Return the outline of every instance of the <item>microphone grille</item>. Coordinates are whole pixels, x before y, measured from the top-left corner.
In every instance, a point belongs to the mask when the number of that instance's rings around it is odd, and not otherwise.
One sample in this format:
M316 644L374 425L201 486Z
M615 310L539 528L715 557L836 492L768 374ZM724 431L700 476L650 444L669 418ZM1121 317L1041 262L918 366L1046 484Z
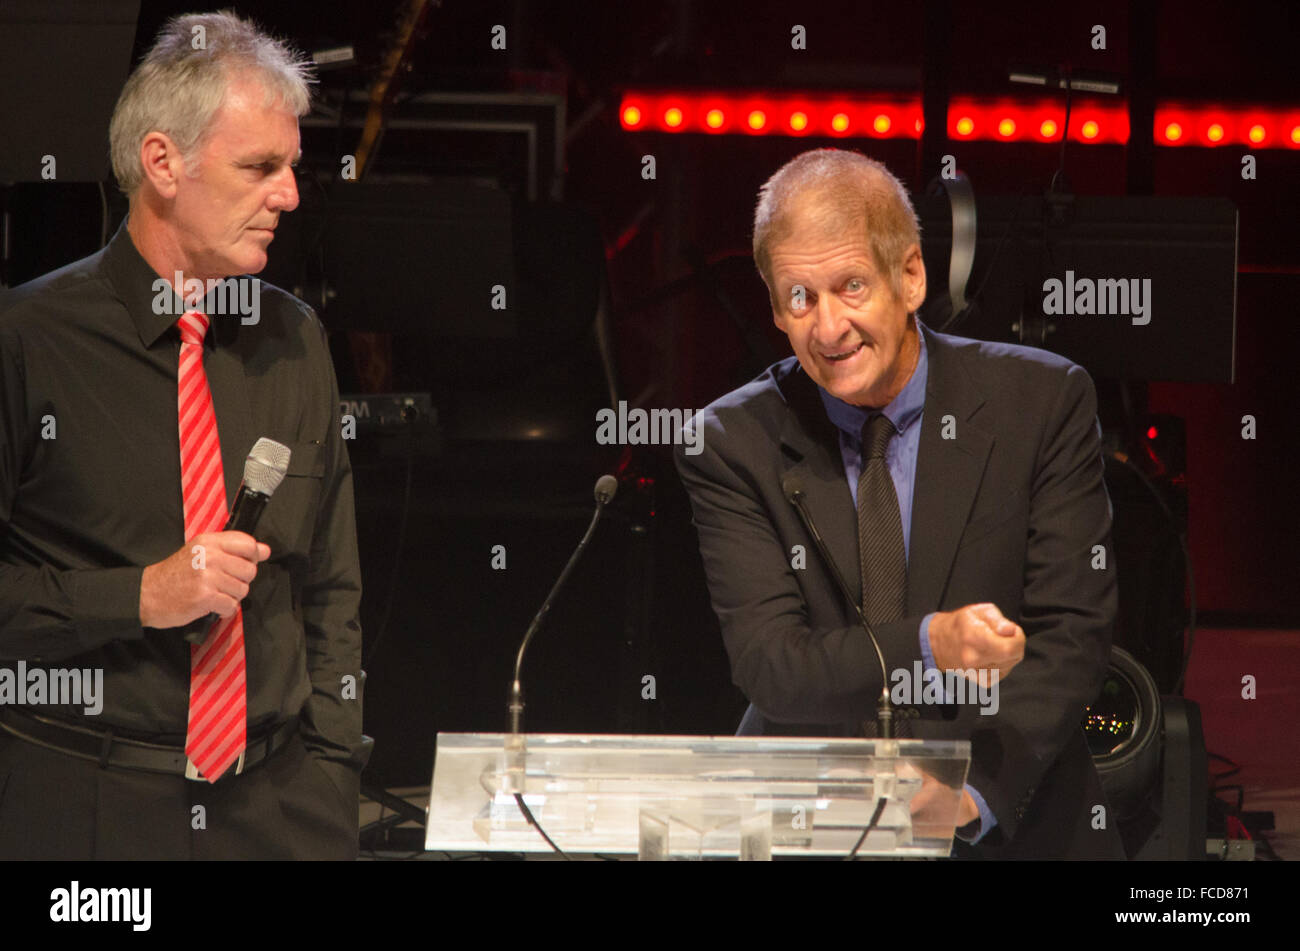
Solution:
M617 479L611 475L606 474L601 476L596 483L594 491L594 495L597 502L608 503L616 494L618 487Z
M283 444L264 437L256 442L246 460L244 472L244 482L251 490L270 496L278 487L286 474L292 451Z

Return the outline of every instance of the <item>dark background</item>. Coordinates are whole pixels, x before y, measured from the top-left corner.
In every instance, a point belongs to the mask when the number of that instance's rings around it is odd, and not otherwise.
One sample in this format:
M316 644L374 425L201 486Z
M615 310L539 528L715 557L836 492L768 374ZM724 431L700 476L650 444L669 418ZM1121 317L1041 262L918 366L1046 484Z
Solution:
M380 183L418 183L434 174L504 193L512 210L518 307L506 338L487 340L470 292L437 269L452 247L475 247L453 227L380 246L394 270L427 277L429 312L407 321L371 313L394 342L382 389L430 391L440 424L434 439L364 432L353 446L365 587L367 731L378 739L371 777L390 784L428 781L435 731L499 731L515 645L587 522L592 482L604 470L620 475L620 497L527 659L530 731L731 733L742 710L707 598L688 510L666 447L595 446L593 412L609 398L589 324L603 269L621 397L641 405L698 409L789 353L748 256L755 191L781 163L806 148L829 144L864 148L919 193L938 171L933 156L952 151L982 196L1042 192L1058 165L1056 145L901 139L874 141L625 133L618 123L619 92L630 87L919 93L941 81L953 96L1028 95L1005 81L1012 63L1060 64L1117 75L1131 98L1299 108L1293 3L1157 3L1135 18L1129 4L955 3L545 3L448 0L430 13L391 115L401 117L418 91L554 92L565 96L563 211L530 206L512 169L514 151L445 133L426 141L393 130L370 173ZM1292 404L1300 264L1296 228L1299 149L1256 149L1257 180L1240 178L1242 148L1158 148L1134 134L1128 146L1070 147L1069 178L1077 194L1225 196L1240 209L1235 382L1222 384L1096 380L1107 428L1162 412L1185 425L1185 460L1160 483L1177 512L1184 506L1201 624L1300 627L1294 531L1300 516L1294 484L1300 431ZM13 228L5 281L15 284L99 248L104 218L97 184L41 182L3 188ZM366 89L398 16L392 0L364 4L279 2L230 5L305 49L353 43L358 65L322 74L319 95L327 105ZM310 131L304 123L301 220L331 204L340 156L355 149L355 130ZM361 393L365 376L350 330L373 329L323 308L343 391ZM144 0L130 62L134 63L164 19L192 5ZM272 268L293 273L295 240L287 229L272 247ZM111 179L102 193L110 235L126 211ZM1142 538L1167 534L1159 518L1135 509L1128 522ZM508 50L489 49L492 25L507 26ZM790 26L806 26L808 50L790 49ZM1258 419L1258 439L1240 439L1242 415ZM1106 26L1107 50L1091 49L1091 25ZM506 546L507 570L491 570L491 547ZM657 179L641 179L642 155L656 155ZM656 699L641 699L643 675L656 677ZM944 270L930 265L932 294Z

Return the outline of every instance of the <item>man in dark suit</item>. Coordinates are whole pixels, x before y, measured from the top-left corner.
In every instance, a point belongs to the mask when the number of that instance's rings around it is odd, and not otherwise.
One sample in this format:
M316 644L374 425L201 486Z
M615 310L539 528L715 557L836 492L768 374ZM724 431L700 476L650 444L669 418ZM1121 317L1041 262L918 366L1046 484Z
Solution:
M692 500L702 556L736 683L751 701L739 733L849 736L870 733L882 677L874 650L783 490L792 475L802 485L806 506L878 637L892 686L919 663L925 671L972 671L997 680L997 709L961 702L926 703L900 711L899 733L923 739L968 739L973 759L958 811L956 856L971 858L1124 858L1083 734L1080 716L1099 690L1109 654L1117 594L1110 545L1110 506L1103 482L1094 388L1084 369L1048 352L936 334L914 317L926 291L916 216L901 185L882 165L855 153L821 149L796 157L763 186L755 220L755 259L770 294L775 323L789 336L795 355L709 406L696 417L703 448L697 455L677 454L678 468Z

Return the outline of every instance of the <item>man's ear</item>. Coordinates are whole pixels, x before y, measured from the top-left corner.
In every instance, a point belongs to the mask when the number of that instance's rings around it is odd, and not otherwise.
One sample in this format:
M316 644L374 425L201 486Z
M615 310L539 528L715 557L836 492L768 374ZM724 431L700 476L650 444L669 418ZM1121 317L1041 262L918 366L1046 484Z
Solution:
M184 161L176 144L164 133L157 131L150 131L142 140L140 150L140 158L145 179L162 198L170 199L175 197L179 179L185 172Z
M902 278L905 309L909 312L915 311L925 300L927 287L925 267L919 244L912 244L905 253Z

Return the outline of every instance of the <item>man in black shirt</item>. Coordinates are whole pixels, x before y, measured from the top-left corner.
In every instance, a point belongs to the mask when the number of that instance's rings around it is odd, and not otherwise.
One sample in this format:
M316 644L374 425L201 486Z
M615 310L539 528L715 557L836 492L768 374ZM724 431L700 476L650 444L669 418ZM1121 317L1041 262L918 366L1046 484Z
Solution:
M0 675L0 775L0 858L355 858L359 778L368 750L361 734L360 585L351 472L337 414L338 391L323 328L309 306L277 288L241 277L239 294L203 295L217 280L261 271L280 215L297 207L298 116L308 111L308 70L287 48L230 14L209 14L170 20L123 90L111 126L114 171L130 199L129 218L104 250L9 292L0 303ZM257 536L217 530L186 536L193 512L188 488L183 506L178 384L181 313L208 313L206 336L196 337L219 439L200 460L211 486L219 457L226 505L233 504L252 444L267 436L291 448L288 470L257 526ZM207 631L209 614L242 616L242 676L221 684L216 705L247 728L237 760L205 780L186 756L193 662L186 632ZM91 682L103 671L96 702L34 684Z

